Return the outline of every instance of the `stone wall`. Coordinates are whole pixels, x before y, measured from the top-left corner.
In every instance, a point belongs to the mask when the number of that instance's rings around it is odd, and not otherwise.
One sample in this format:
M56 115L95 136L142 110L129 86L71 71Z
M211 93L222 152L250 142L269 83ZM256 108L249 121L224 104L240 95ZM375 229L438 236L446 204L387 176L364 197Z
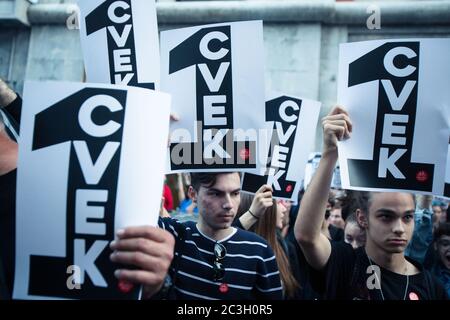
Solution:
M372 39L424 37L450 37L450 1L436 1L336 2L328 0L274 1L161 2L157 4L159 25L161 30L218 22L259 19L264 20L265 62L266 91L274 90L323 101L322 115L326 114L331 106L336 103L337 67L339 43ZM78 30L68 28L66 24L68 17L74 22L75 0L40 0L38 4L30 6L26 0L1 0L0 6L0 77L6 79L17 91L22 92L24 80L58 80L79 81L83 79L83 64ZM381 20L380 29L370 30L365 23L374 10L379 10ZM320 149L321 136L319 127L317 134L315 149Z

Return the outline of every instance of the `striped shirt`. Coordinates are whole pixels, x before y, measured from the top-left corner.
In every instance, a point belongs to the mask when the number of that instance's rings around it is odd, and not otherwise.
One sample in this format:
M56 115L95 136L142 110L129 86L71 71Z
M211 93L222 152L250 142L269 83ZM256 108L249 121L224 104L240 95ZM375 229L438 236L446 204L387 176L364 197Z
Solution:
M177 299L239 300L260 299L282 299L282 288L277 263L273 251L264 239L253 233L239 229L233 227L233 232L226 238L218 241L226 247L227 253L221 261L225 269L224 278L219 281L214 281L213 263L215 259L214 248L216 241L206 236L199 231L195 223L190 221L182 223L170 218L159 219L159 225L174 235L176 240L175 255L170 271L174 284Z

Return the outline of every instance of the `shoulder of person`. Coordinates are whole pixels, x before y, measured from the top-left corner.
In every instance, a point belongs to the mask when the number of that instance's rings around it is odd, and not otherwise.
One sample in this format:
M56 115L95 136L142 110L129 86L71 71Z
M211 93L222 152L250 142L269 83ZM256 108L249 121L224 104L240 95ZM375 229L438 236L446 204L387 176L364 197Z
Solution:
M270 247L267 241L267 240L253 232L245 230L239 228L235 228L237 229L236 233L232 239L230 239L230 240L238 242L246 241L247 242L251 242L255 243L257 247L265 248Z
M365 252L364 247L361 247L357 249L353 249L351 245L345 242L341 241L336 241L330 240L331 246L332 246L332 250L335 250L350 253L354 253L362 251Z
M424 268L422 268L421 272L423 275L427 284L430 296L429 299L432 300L446 300L450 299L443 285L432 272Z
M195 223L191 221L185 222L181 222L176 219L174 219L170 217L163 217L165 218L160 217L158 221L158 226L163 229L164 229L174 234L177 237L181 237L179 236L185 237L186 233L189 229L192 230L194 229ZM188 223L192 222L192 225Z
M337 260L342 260L346 262L352 262L356 260L357 259L362 259L366 257L366 255L364 247L359 248L357 249L353 249L352 246L342 241L330 241L331 245L331 252L330 259Z

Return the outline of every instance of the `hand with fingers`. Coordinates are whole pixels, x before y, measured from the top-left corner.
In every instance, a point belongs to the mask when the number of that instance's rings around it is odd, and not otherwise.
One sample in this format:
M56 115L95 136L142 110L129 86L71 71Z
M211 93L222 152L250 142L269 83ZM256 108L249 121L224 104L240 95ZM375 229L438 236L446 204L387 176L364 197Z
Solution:
M113 252L110 257L111 261L121 264L137 267L137 269L122 269L116 270L115 275L119 280L143 285L143 299L149 299L160 290L163 285L168 270L173 258L175 241L174 237L167 231L155 227L147 226L130 227L117 231L117 239L110 243L110 247Z
M10 88L8 86L0 77L0 108L6 107L10 104L17 98L17 94Z
M337 141L341 141L349 138L352 131L352 123L347 112L340 106L335 106L327 116L322 119L323 135L323 151L322 156L329 154L333 154L337 155Z
M258 218L262 216L267 208L271 207L273 204L272 194L272 190L271 186L265 184L260 187L256 193L249 210L252 215Z

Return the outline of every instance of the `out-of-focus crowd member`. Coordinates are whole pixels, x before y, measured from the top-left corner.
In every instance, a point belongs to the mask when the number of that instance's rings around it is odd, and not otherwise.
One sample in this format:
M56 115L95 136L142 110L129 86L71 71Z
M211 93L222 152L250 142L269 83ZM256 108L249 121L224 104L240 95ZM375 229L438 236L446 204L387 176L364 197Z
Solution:
M450 222L441 222L438 226L434 231L434 249L436 253L437 258L435 263L431 269L432 272L441 283L444 287L447 292L447 294L450 298Z
M439 223L444 222L447 220L447 204L442 200L438 199L434 199L431 204L432 208L433 216L433 228L437 228L439 224Z
M447 298L445 291L435 278L418 263L405 258L404 251L413 233L415 204L414 197L409 193L368 193L367 206L362 207L357 217L359 222L366 230L366 245L355 250L348 244L329 241L320 231L323 213L326 208L328 194L333 172L338 158L337 141L350 138L352 125L348 112L337 106L322 120L323 130L323 151L319 166L302 200L295 227L295 235L309 264L316 272L312 274L311 281L317 290L323 294L326 299L415 300L430 300Z
M433 213L431 208L432 196L428 195L422 195L418 194L416 197L416 207L414 215L414 231L411 239L405 251L405 255L423 264L425 263L426 256L433 239Z
M345 227L344 232L345 236L344 237L344 241L349 244L355 249L359 248L364 246L366 241L366 235L365 231L358 223L355 213L351 213L347 218Z

